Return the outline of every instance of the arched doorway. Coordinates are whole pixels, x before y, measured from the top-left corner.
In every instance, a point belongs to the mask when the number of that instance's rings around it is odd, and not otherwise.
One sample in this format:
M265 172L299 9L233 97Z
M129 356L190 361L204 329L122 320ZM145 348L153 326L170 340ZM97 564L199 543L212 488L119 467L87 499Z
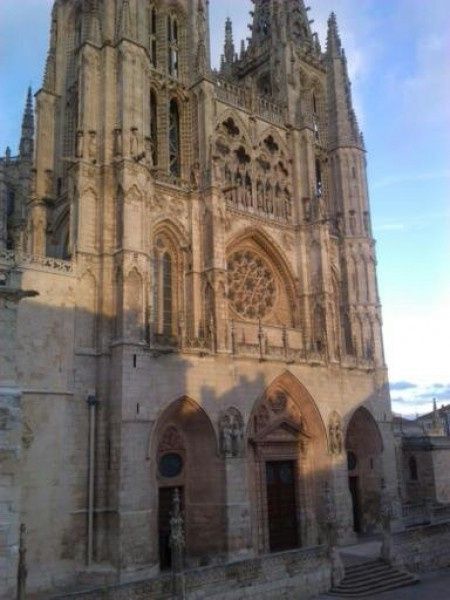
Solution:
M280 551L317 544L321 538L321 513L324 496L323 492L327 478L329 460L327 456L326 430L317 407L309 393L291 373L286 372L275 380L256 404L249 425L248 437L249 445L249 479L254 481L252 488L253 500L254 546L260 553Z
M171 567L171 554L169 542L170 530L170 521L175 490L179 492L184 520L186 545L186 565L192 567L209 564L213 558L224 553L226 544L225 525L225 498L223 462L218 455L216 436L210 420L202 408L194 401L185 397L174 402L163 414L158 422L153 453L155 457L155 478L158 491L157 529L158 533L159 561L162 571Z
M382 468L383 441L378 426L374 418L366 408L360 406L352 416L347 429L346 439L349 485L352 501L354 531L359 534L370 533L374 531L378 525L380 514L380 496L383 473Z

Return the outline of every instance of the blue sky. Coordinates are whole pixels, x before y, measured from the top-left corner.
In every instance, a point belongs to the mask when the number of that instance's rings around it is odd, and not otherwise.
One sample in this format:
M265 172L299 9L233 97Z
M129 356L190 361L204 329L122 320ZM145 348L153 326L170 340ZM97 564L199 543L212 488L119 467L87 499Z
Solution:
M310 0L313 25L324 44L327 18L332 9L336 12L352 80L355 105L368 149L369 179L375 236L377 240L379 285L383 307L385 344L395 410L408 414L429 410L434 395L440 403L450 402L450 67L450 13L448 0ZM47 44L51 0L0 0L0 148L2 152L8 143L15 152L27 85L40 86ZM236 47L248 34L247 23L251 3L247 0L211 0L211 18L213 63L218 64L223 38L223 25L227 15L233 19Z

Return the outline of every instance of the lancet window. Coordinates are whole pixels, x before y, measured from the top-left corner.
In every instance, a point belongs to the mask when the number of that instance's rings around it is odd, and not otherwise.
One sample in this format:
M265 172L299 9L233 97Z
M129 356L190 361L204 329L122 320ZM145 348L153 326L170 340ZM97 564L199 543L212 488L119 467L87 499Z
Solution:
M158 341L171 342L176 339L177 333L178 297L178 264L177 253L173 244L166 235L162 234L157 236L154 252L154 283L153 287L154 293L153 297L154 313L154 330L155 336Z
M150 92L150 143L151 147L152 163L154 166L158 164L158 122L157 120L158 106L156 93L152 89Z
M155 68L157 67L157 14L156 9L152 4L148 11L148 35L149 33L148 46L151 65Z
M180 137L180 121L178 105L177 101L173 99L170 103L169 110L169 166L170 174L174 177L180 177L181 175Z
M168 70L170 75L177 78L179 74L179 26L176 17L169 15L167 22L167 30L168 52Z

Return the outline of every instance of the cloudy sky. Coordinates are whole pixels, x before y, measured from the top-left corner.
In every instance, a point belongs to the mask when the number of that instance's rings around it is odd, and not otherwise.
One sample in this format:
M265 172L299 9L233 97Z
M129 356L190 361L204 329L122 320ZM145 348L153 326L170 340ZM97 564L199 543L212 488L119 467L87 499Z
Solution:
M385 344L395 410L408 414L429 410L434 396L440 404L450 402L450 37L450 0L310 0L312 25L324 43L327 17L332 10L336 12L343 42L348 56L357 113L364 132L369 156L369 179L375 235L378 249L380 293L383 305ZM20 120L27 86L40 87L47 42L51 0L0 0L0 147L2 152L7 144L16 150ZM251 3L247 0L211 0L212 60L217 66L223 40L223 24L227 15L233 19L236 45L248 35L247 23Z

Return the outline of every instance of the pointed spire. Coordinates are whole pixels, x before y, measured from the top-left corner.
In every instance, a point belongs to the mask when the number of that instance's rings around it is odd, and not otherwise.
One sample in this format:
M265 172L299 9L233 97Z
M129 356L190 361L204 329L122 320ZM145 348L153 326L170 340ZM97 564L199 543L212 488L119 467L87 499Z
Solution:
M26 103L23 117L21 138L20 145L20 156L31 160L33 152L34 124L34 113L32 89L30 85L28 89Z
M228 16L225 23L225 35L224 52L221 67L222 72L225 74L229 74L231 70L233 64L237 59L233 38L233 28L231 19Z
M56 5L55 3L52 13L52 20L50 34L50 39L49 50L47 56L44 74L43 87L46 91L54 92L56 83L56 46L57 28Z
M240 59L242 60L245 56L246 49L245 46L245 40L241 40L240 49Z
M364 149L362 136L353 107L351 87L348 71L346 55L341 43L335 14L331 13L328 23L327 48L326 55L328 78L328 89L330 121L329 141L332 148L342 145L353 145Z
M225 35L224 54L226 62L230 64L234 63L235 55L235 48L233 38L233 28L231 18L227 17L225 25Z
M328 20L327 45L327 53L329 57L337 58L341 56L342 46L340 37L338 31L337 21L336 16L334 12L332 12Z

